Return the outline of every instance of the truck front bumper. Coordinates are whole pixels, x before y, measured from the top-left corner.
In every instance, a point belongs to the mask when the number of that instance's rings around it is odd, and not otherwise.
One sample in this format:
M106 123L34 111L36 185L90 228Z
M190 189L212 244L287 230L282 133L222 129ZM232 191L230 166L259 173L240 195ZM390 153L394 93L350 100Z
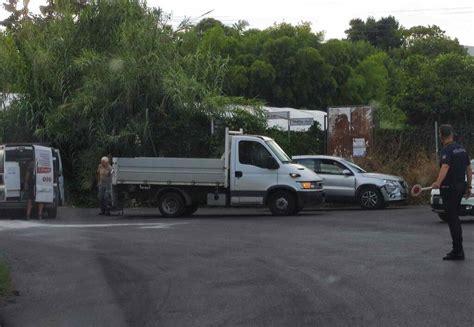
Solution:
M301 207L305 207L317 205L321 204L325 202L326 195L324 191L323 190L320 190L316 191L301 191L297 192L298 206Z

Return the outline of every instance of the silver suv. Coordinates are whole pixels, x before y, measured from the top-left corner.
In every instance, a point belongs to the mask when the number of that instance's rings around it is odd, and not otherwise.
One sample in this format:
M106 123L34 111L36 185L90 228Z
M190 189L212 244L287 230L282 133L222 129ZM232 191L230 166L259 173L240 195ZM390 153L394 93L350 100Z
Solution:
M408 186L402 177L388 175L375 173L368 173L363 169L352 162L339 157L317 155L293 156L294 161L307 167L312 170L325 180L323 181L327 202L358 202L363 209L378 209L383 208L394 202L405 201L408 197Z

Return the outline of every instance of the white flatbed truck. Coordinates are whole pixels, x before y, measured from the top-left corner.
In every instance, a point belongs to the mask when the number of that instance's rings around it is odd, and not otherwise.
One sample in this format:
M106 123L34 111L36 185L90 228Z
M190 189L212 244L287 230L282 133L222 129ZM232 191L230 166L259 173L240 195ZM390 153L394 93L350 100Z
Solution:
M295 164L273 140L264 136L244 135L242 131L233 132L226 129L225 152L221 159L147 157L129 158L113 158L112 190L113 206L119 206L128 199L138 199L142 202L157 203L161 214L166 217L176 217L193 214L200 206L224 206L268 207L274 215L295 215L305 206L318 204L324 202L323 180L312 171L299 164Z

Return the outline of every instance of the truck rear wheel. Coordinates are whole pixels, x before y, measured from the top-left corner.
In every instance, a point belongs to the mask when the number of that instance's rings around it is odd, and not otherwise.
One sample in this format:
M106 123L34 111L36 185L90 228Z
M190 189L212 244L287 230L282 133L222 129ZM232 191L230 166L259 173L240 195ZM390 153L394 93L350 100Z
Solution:
M179 217L183 215L185 211L185 206L183 198L178 194L174 192L169 192L164 194L160 197L159 204L159 208L160 212L164 217L171 218Z
M278 216L284 216L291 215L296 213L296 200L294 196L290 193L286 191L277 191L270 196L269 203L269 208L273 215Z

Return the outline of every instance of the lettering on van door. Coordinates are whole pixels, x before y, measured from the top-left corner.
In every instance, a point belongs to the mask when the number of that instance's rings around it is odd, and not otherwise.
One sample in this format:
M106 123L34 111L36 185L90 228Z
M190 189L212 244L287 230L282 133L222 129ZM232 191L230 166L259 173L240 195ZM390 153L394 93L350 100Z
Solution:
M54 184L53 165L53 161L51 148L40 146L35 146L35 154L36 176L36 194L35 198L36 202L47 203L54 203Z

